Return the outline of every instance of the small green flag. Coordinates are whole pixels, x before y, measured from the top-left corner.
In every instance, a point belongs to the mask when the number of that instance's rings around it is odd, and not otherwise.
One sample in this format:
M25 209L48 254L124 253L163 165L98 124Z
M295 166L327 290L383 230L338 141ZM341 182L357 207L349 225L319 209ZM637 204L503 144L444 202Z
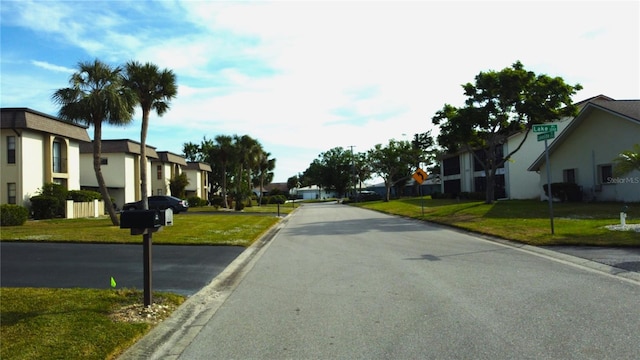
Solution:
M112 288L115 288L116 286L116 282L114 278L112 277L111 276L110 283Z

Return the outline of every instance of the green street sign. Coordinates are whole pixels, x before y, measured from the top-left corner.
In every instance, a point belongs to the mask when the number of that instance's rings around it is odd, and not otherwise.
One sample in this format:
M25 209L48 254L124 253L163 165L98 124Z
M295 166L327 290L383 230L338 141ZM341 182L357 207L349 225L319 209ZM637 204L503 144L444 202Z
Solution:
M554 125L540 124L538 125L534 125L532 126L532 130L533 132L542 133L553 132L557 131L557 125L553 124Z
M549 132L541 133L537 135L537 140L540 141L541 141L554 138L555 136L555 132L551 131Z

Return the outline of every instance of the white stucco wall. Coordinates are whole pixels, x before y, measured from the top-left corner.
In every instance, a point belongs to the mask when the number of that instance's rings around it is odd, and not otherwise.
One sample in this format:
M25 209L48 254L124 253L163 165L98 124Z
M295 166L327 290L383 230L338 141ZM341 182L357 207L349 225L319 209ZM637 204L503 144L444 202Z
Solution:
M22 174L19 178L22 185L22 198L24 206L29 203L29 198L37 194L44 184L44 148L42 135L38 133L27 131L23 131L21 137L15 139L20 143L20 152L17 156L16 161L22 162ZM20 197L21 193L16 195Z
M598 171L598 166L612 164L615 157L622 151L632 149L633 145L640 141L640 125L631 121L597 110L587 117L569 135L561 145L550 156L551 182L563 182L563 169L576 169L576 182L583 187L583 192L589 194L593 190L601 189L601 191L594 191L595 199L601 201L640 201L640 174L636 171L624 176L624 180L616 179L609 183L601 183ZM544 163L540 170L540 186L547 183L546 166ZM543 191L540 195L544 198Z
M67 170L68 174L68 190L80 190L80 160L79 143L75 141L69 141L69 145L67 151L68 166Z
M528 167L536 160L538 156L544 152L544 141L538 141L537 138L538 133L530 132L526 140L520 149L505 164L505 184L509 198L514 199L534 199L540 197L540 177L537 173L528 171ZM505 155L517 148L524 136L524 132L510 138L506 146ZM561 121L550 123L558 126L558 130L555 135L556 138L565 129L572 119L567 118ZM547 141L550 145L551 140Z

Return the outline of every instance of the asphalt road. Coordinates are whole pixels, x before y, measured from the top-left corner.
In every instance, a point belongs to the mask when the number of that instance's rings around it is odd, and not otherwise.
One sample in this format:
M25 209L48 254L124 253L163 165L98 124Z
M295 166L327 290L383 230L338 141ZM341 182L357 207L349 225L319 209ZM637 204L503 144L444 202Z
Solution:
M288 219L273 239L250 256L251 248L236 259L214 282L190 299L174 318L167 320L124 355L123 359L485 359L636 359L640 351L640 283L522 248L505 245L441 227L346 206L331 204L304 205Z
M114 277L118 288L132 288L143 289L143 245L35 243L0 242L0 286L5 287L102 288L111 288L110 278ZM228 266L246 248L231 246L186 246L152 245L152 290L157 291L165 291L189 296L200 290Z

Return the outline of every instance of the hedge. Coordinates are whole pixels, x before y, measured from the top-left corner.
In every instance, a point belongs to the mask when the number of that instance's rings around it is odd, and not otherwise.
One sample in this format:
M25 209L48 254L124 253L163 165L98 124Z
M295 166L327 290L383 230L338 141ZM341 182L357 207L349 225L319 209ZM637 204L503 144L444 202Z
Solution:
M13 204L2 204L0 207L0 226L19 226L24 224L27 220L29 216L29 211L26 207Z

